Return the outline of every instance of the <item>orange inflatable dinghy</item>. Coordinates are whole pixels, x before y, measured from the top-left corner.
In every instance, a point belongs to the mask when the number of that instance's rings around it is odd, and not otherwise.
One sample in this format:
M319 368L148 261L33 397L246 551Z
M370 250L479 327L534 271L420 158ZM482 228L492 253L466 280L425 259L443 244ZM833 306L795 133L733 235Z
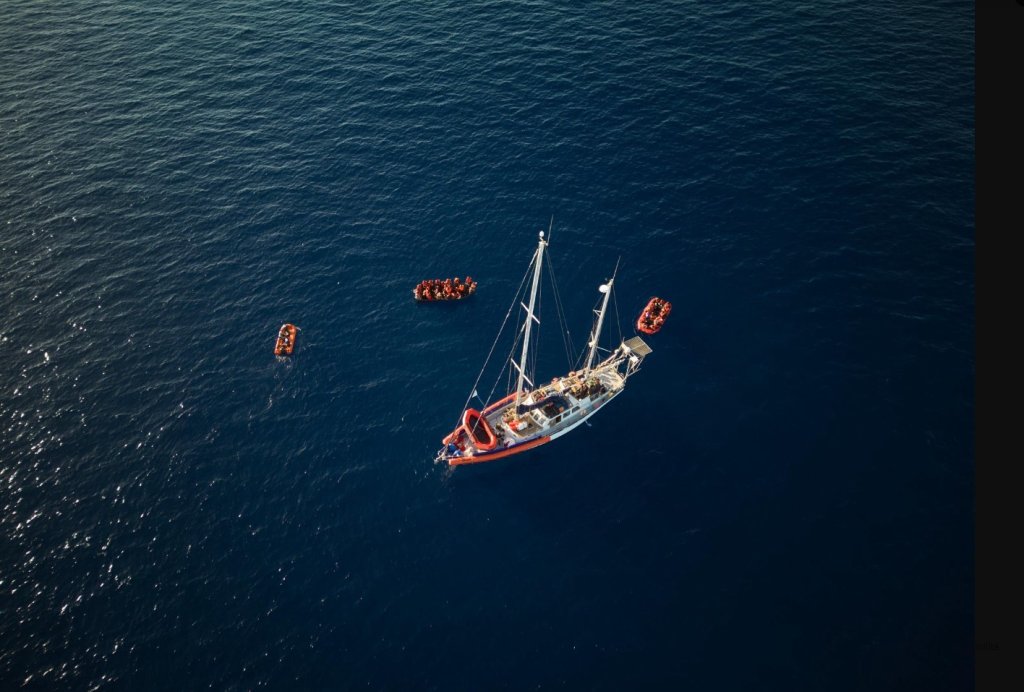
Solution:
M296 335L298 330L294 325L286 323L280 328L274 351L275 355L280 356L291 355L294 351Z
M464 282L457 277L453 279L430 279L422 281L413 289L414 299L418 302L430 302L460 300L471 296L476 290L478 283L468 276Z
M671 310L671 303L658 297L652 297L647 304L636 322L636 329L646 334L655 334L660 330Z

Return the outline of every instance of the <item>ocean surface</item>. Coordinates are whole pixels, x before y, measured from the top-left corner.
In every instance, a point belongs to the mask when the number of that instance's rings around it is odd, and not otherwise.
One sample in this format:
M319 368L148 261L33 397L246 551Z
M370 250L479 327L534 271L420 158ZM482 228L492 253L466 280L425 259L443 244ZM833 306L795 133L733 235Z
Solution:
M974 671L974 5L961 2L502 2L4 1L0 30L0 689L743 690L970 690ZM538 231L552 225L549 255L575 347L583 346L602 283L621 259L603 345L613 345L652 294L671 300L674 310L626 392L574 433L522 456L453 472L432 459L458 417L534 251ZM419 279L472 274L480 287L460 304L415 305L410 291ZM566 358L550 292L543 294L538 378L565 374ZM282 322L300 326L296 356L280 363L271 352Z

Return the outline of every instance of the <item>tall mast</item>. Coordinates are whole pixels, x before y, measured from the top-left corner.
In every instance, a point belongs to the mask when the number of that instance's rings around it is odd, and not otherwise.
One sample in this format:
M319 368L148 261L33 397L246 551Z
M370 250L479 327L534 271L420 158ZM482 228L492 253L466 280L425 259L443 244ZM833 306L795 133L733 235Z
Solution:
M519 371L517 384L515 404L519 405L521 399L532 324L533 320L539 322L534 313L534 309L542 262L543 251L546 244L543 231L540 231L536 260L529 304L527 308L527 314L520 362L517 367Z
M597 351L599 338L602 328L607 306L611 293L618 264L617 265L613 276L607 283L600 286L598 290L604 294L602 305L600 310L595 328L591 335L590 348L585 369L585 373L590 371Z

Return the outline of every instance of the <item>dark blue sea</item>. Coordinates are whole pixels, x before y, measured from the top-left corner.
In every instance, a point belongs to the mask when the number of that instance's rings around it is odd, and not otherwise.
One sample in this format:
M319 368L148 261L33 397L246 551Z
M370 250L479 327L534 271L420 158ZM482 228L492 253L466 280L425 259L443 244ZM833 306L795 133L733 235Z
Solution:
M974 686L974 5L961 2L503 2L5 1L0 25L0 689L741 690L964 690ZM603 345L615 344L652 294L671 300L674 310L626 392L574 433L522 456L453 471L432 459L458 417L536 247L537 232L551 227L550 260L575 347L584 345L601 284L620 262ZM552 292L543 293L537 373L542 380L567 372ZM472 274L480 287L460 304L416 305L410 291L419 279ZM300 326L296 355L281 363L271 353L281 323Z

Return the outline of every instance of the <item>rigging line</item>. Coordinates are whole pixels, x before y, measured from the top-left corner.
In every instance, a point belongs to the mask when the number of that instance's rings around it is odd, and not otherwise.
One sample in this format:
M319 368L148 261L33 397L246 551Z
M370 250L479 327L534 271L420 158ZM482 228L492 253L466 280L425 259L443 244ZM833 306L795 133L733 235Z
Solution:
M619 335L620 343L624 341L622 333L621 324L617 302L617 296L613 290L612 297L616 315L616 324ZM613 275L617 275L618 270L621 260L621 254L617 260L615 271Z
M573 369L578 370L580 365L582 364L588 351L590 346L589 340L591 337L600 336L594 334L597 322L597 317L595 313L598 312L597 308L603 300L599 297L594 304L591 311L592 317L591 329L588 333L588 340L583 347L580 356L578 357Z
M513 358L516 346L519 342L517 338L513 343L508 356L504 361L504 365L497 375L491 389L488 393L485 401L490 402L494 394L497 389L503 373L508 372L506 379L506 387L505 391L509 391L512 387L512 382L514 374L514 370L508 367Z
M571 353L574 349L572 343L567 320L555 277L552 263L549 254L548 267L559 320L559 324L562 334L563 345L565 346L568 365L572 368L572 358Z
M585 343L579 357L574 365L574 370L578 370L580 365L584 363L586 359L586 355L590 347L590 341L596 336L594 333L597 323L596 308L600 303L602 299L598 298L591 310L591 327L588 333L588 339Z
M536 368L540 343L540 331L542 325L538 317L533 329L533 341L531 344L531 348L529 368L530 378L533 382L537 382L536 373ZM543 287L543 282L539 282L538 286L536 308L535 314L541 314Z
M512 381L514 373L513 369L508 367L513 358L516 345L519 343L517 339L513 344L509 353L509 357L505 359L505 363L495 379L494 384L489 392L485 401L490 402L493 395L497 388L503 373L507 370L508 372L506 384L506 391L512 388Z
M557 288L557 283L556 285L553 269L553 265L550 258L550 252L547 264L548 275L552 285L552 290L555 303L556 314L558 318L559 326L560 328L562 325L563 319L561 307L558 297ZM563 334L562 339L564 344L564 336Z
M572 366L572 370L576 371L580 369L583 359L588 350L585 345L581 350L579 355L574 362Z
M507 358L504 360L504 364L495 379L494 385L488 394L486 401L490 402L492 397L498 386L502 375L507 367L508 373L505 392L513 390L512 382L514 375L514 370L508 366L513 360L516 349L520 342L521 335L523 330L520 330L519 335L514 339Z
M618 309L617 302L617 297L613 290L612 298L616 316L616 324L619 335L619 340L620 342L624 341L621 326L621 322Z
M515 294L497 335L483 366L480 371L462 408L462 412L466 410L480 381L503 331L508 321L509 317L519 298L519 294L522 289L533 265L532 261L528 266L520 285ZM455 425L457 427L460 423L463 415L460 413ZM536 260L539 249L534 252L534 259Z
M505 392L509 392L514 389L513 382L515 375L515 371L509 365L514 362L514 355L516 350L525 331L525 320L523 324L517 332L507 356L504 360L504 365L497 375L485 401L490 402L493 395L497 388L503 373L507 371L506 385ZM521 283L520 290L516 295L515 300L522 300L525 296L525 291Z

